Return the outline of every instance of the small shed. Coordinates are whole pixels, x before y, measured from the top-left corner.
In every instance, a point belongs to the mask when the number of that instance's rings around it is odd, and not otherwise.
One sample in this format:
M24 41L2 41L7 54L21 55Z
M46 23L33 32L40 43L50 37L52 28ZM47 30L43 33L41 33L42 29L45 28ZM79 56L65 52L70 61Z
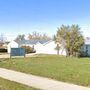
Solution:
M11 41L7 46L8 53L11 53L11 48L18 48L19 46L19 44L17 42L13 41Z

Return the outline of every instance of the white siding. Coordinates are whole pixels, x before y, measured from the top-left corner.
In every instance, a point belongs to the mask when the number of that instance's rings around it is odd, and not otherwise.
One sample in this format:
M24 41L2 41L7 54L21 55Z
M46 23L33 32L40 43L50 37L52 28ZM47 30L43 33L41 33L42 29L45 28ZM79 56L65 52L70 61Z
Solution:
M34 47L36 51L36 53L41 54L39 53L44 53L44 46L40 43L38 42Z
M18 48L19 47L18 43L14 42L16 41L12 41L8 44L7 49L8 47L8 53L11 53L11 48Z
M44 46L44 53L49 54L57 54L57 51L55 50L56 46L57 45L53 42L55 41L52 41L50 42L45 45Z
M53 41L48 42L47 44L43 45L41 43L37 43L35 46L36 53L49 54L57 54L57 50L55 50L56 46L55 42ZM62 55L66 55L66 53L65 49L62 48L64 47L62 47L59 52L61 56Z

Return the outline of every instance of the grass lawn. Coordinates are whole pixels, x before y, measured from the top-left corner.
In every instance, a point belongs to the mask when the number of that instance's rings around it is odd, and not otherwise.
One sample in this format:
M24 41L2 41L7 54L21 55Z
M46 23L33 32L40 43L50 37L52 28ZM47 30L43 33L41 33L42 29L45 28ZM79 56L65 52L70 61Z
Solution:
M20 84L10 81L0 78L0 90L37 90L39 89L35 89L24 85Z
M90 88L90 58L69 58L57 56L47 56L49 55L45 56L45 55L43 56L41 58L41 56L26 58L20 58L6 59L5 61L1 61L0 63L0 67L2 67L15 70L23 72L28 73L35 75L47 77L61 81L68 82L68 83L72 83L84 86L89 86Z

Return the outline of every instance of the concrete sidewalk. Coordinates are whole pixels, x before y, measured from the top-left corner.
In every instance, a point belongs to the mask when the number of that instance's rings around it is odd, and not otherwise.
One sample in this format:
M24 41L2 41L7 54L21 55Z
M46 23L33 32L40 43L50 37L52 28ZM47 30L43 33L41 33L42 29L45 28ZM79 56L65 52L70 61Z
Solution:
M0 68L0 77L6 79L20 83L26 85L33 87L38 88L42 90L90 90L90 88L80 86L71 84L69 84L57 81L50 79L37 76L23 73L10 70L6 69Z

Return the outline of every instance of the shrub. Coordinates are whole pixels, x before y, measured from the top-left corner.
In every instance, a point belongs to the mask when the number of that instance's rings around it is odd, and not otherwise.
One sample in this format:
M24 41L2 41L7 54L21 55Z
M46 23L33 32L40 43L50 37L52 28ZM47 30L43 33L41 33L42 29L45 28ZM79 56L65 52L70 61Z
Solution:
M33 50L35 49L29 46L22 46L22 48L24 48L26 53L28 54L29 53L35 53L37 51Z
M88 56L87 52L83 51L81 51L80 56L81 57L87 57Z

